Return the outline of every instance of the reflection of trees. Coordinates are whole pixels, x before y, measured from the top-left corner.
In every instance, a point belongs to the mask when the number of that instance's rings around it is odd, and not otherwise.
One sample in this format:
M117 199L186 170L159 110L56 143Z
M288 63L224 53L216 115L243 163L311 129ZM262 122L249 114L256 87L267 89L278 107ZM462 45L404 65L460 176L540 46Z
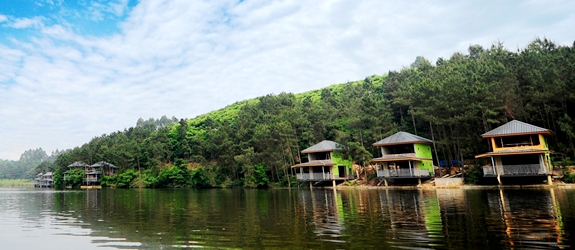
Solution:
M64 235L77 235L90 236L94 245L139 248L158 248L174 246L188 247L197 246L212 248L289 248L305 249L402 248L421 248L480 249L556 247L567 245L568 238L564 230L575 215L570 206L575 196L563 190L467 190L458 189L414 190L243 190L212 189L206 190L168 189L104 189L60 192L50 190L32 191L15 195L0 193L0 213L15 212L25 221L24 227L34 228L41 227L61 229Z
M545 190L530 190L529 195L525 195L523 190L501 190L497 192L492 192L488 193L490 215L486 220L493 221L501 221L502 223L497 226L497 230L501 230L506 233L503 241L506 245L523 248L534 248L565 247L563 244L563 225L561 211L558 200L553 189Z
M395 248L406 247L427 247L440 245L440 242L435 238L440 238L442 233L442 226L438 201L434 191L410 190L387 190L379 192L381 209L383 220L389 220L391 229L387 240L390 245Z

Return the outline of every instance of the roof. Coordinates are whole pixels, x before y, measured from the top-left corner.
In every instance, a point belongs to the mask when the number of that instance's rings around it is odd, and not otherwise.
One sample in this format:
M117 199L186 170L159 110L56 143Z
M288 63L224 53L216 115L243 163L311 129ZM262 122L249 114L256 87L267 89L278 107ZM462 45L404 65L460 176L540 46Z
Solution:
M105 161L101 161L96 163L90 166L93 167L102 167L106 166L110 168L117 168L116 166L112 164Z
M542 154L549 153L553 152L549 150L544 150L528 148L526 149L515 149L503 150L495 152L490 152L474 156L476 157L474 158L481 158L493 156L508 155L513 155L534 154Z
M297 164L293 166L292 167L292 168L305 167L324 166L332 166L336 165L335 163L330 160L315 160L317 161L312 161L304 163Z
M510 135L529 134L554 134L551 130L543 128L533 125L516 120L513 120L496 128L483 134L482 133L482 137L490 137Z
M414 161L429 160L433 160L430 158L426 158L418 157L417 158L415 153L408 153L404 154L395 154L385 155L381 157L372 159L371 162L388 162L407 161Z
M433 141L420 136L415 135L407 132L400 131L373 144L375 146L384 146L402 144L424 143L428 144L432 144L434 142Z
M89 166L89 165L80 161L77 161L73 163L68 166L69 167L71 168L76 167L85 167Z
M329 140L325 140L305 149L300 152L306 154L312 153L319 152L331 152L335 150L339 150L343 148L344 147L340 144Z

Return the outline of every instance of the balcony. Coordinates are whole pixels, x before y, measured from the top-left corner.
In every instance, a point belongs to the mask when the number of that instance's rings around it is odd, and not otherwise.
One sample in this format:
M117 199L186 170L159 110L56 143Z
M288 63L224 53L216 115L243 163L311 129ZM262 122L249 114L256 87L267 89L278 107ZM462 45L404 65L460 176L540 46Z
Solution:
M350 175L346 177L336 177L334 178L331 173L297 173L295 178L299 181L321 181L338 180L342 180L353 179L353 175Z
M545 175L547 174L544 166L540 164L523 164L519 165L508 165L496 166L497 170L501 176L528 176ZM483 166L484 177L492 177L497 175L494 168L490 166Z
M390 178L428 178L432 176L428 170L416 169L406 169L400 168L398 169L378 169L377 172L377 177Z

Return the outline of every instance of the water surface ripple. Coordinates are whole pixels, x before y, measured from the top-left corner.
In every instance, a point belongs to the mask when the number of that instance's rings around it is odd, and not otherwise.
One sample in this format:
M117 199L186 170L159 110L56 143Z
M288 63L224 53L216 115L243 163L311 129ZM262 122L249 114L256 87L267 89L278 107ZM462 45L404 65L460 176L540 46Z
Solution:
M0 189L0 240L2 249L124 249L219 248L232 249L569 249L573 244L569 237L575 230L575 213L570 207L575 198L575 190L563 189L525 189L475 190L449 189L425 190L343 190L319 189L265 190L219 189L196 190L188 189L117 189L58 191L43 189L5 189Z

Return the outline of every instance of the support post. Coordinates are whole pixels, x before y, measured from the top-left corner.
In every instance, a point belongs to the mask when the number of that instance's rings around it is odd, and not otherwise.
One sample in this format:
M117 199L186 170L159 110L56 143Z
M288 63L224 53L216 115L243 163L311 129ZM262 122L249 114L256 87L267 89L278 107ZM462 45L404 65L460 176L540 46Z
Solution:
M386 187L388 186L388 182L386 178L384 178L384 182Z
M336 181L334 180L332 180L332 184L335 191L336 188Z
M502 185L501 179L499 174L497 174L497 178L499 185Z

